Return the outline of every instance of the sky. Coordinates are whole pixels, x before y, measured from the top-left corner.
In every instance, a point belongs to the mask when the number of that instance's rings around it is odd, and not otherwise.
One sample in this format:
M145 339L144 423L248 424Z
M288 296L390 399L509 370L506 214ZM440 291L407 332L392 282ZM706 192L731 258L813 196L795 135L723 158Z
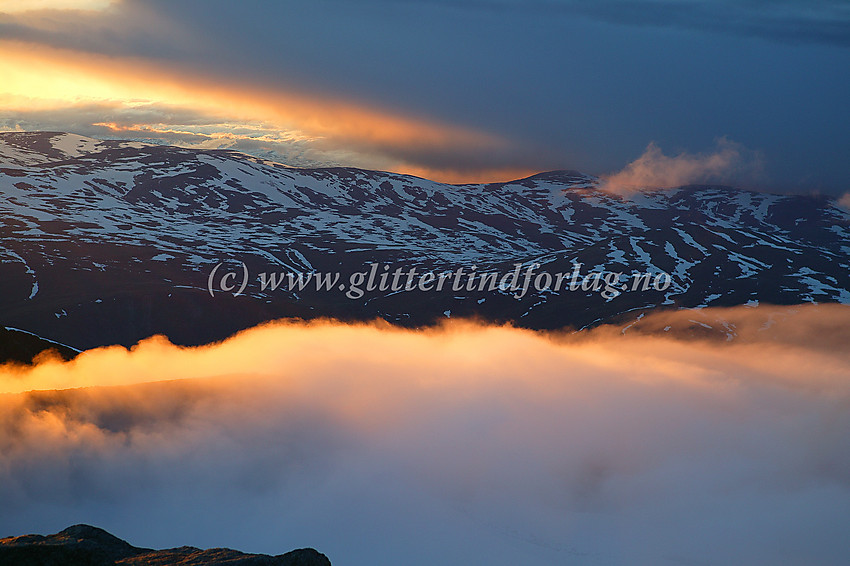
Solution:
M450 182L504 180L544 170L573 169L597 175L621 173L631 164L657 156L711 162L734 145L739 158L722 170L709 167L687 181L725 183L764 190L843 194L850 186L850 111L850 5L841 0L602 0L590 3L566 0L298 0L279 2L204 0L37 0L0 2L0 129L60 130L98 137L148 139L193 147L224 147L264 155L294 165L348 165L410 173Z
M650 330L696 318L735 324L736 342L675 338L663 333L622 335L620 327L601 327L580 335L552 334L454 321L421 332L377 324L276 322L246 331L220 344L180 349L159 336L130 349L114 347L89 350L70 363L46 360L33 368L0 367L0 534L51 533L80 522L100 526L140 547L166 548L178 546L221 547L275 554L311 545L338 566L386 564L588 565L777 564L845 564L850 549L845 521L850 509L850 453L847 449L850 360L847 309L839 305L745 308L657 313L645 317Z

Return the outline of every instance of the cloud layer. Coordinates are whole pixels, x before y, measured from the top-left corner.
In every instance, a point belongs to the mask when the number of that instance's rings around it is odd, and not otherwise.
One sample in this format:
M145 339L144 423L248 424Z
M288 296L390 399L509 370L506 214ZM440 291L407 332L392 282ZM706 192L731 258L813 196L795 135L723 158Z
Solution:
M276 552L307 545L318 547L337 564L527 564L840 563L849 551L841 523L850 509L850 459L845 432L850 425L850 355L841 349L813 348L800 338L819 328L849 328L846 307L774 311L744 309L665 316L634 334L608 328L577 335L550 334L462 323L420 332L375 325L277 323L248 331L221 344L195 349L177 348L160 339L144 342L131 352L116 347L88 352L71 364L46 362L31 371L4 369L0 383L9 394L0 397L0 527L4 534L54 530L75 522L95 523L143 546L233 546L253 551ZM737 324L739 339L729 345L704 338L674 339L661 330L706 315ZM67 391L25 391L70 386L95 386Z

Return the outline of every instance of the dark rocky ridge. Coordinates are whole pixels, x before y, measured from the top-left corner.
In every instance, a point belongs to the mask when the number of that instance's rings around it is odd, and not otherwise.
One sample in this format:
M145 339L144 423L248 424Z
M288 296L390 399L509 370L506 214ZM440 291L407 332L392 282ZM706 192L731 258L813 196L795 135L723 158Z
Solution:
M276 556L246 554L228 549L213 549L203 550L191 547L157 550L135 547L102 529L86 525L75 525L55 534L46 536L28 535L0 539L0 563L4 566L330 566L330 561L326 556L313 549L300 549Z

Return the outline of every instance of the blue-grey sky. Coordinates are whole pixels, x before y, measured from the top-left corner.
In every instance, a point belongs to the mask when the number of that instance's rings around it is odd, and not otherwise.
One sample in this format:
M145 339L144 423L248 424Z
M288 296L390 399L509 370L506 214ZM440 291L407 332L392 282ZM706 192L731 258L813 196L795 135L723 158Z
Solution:
M488 171L570 168L596 174L619 171L654 142L667 155L711 153L720 139L735 143L757 166L740 168L724 181L768 189L843 193L850 189L850 110L850 4L844 1L616 0L581 2L566 0L410 0L228 2L215 0L141 1L123 0L97 10L0 13L0 50L31 44L77 54L105 55L131 69L138 63L168 70L171 82L184 75L196 91L214 86L257 92L264 103L285 92L280 102L297 116L239 118L164 97L146 97L133 107L115 105L115 96L75 101L72 108L4 104L0 125L7 127L67 129L90 135L158 138L187 145L225 145L256 152L267 151L293 163L341 163L359 166L475 176ZM368 109L395 119L393 135L372 135L368 123L355 123L341 134L328 124L312 129L325 104ZM437 128L417 143L416 128L424 124ZM327 112L326 121L349 125L349 118ZM306 100L316 102L309 109L297 105ZM139 124L155 124L145 133Z

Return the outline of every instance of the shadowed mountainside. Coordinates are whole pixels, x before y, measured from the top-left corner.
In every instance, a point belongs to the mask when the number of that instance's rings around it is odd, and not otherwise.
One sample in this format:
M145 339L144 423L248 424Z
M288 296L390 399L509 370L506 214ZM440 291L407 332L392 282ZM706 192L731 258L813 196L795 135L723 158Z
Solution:
M72 348L40 337L31 333L17 329L0 327L0 363L14 363L29 364L41 355L42 357L47 352L52 352L64 359L69 360L76 356L79 352Z

